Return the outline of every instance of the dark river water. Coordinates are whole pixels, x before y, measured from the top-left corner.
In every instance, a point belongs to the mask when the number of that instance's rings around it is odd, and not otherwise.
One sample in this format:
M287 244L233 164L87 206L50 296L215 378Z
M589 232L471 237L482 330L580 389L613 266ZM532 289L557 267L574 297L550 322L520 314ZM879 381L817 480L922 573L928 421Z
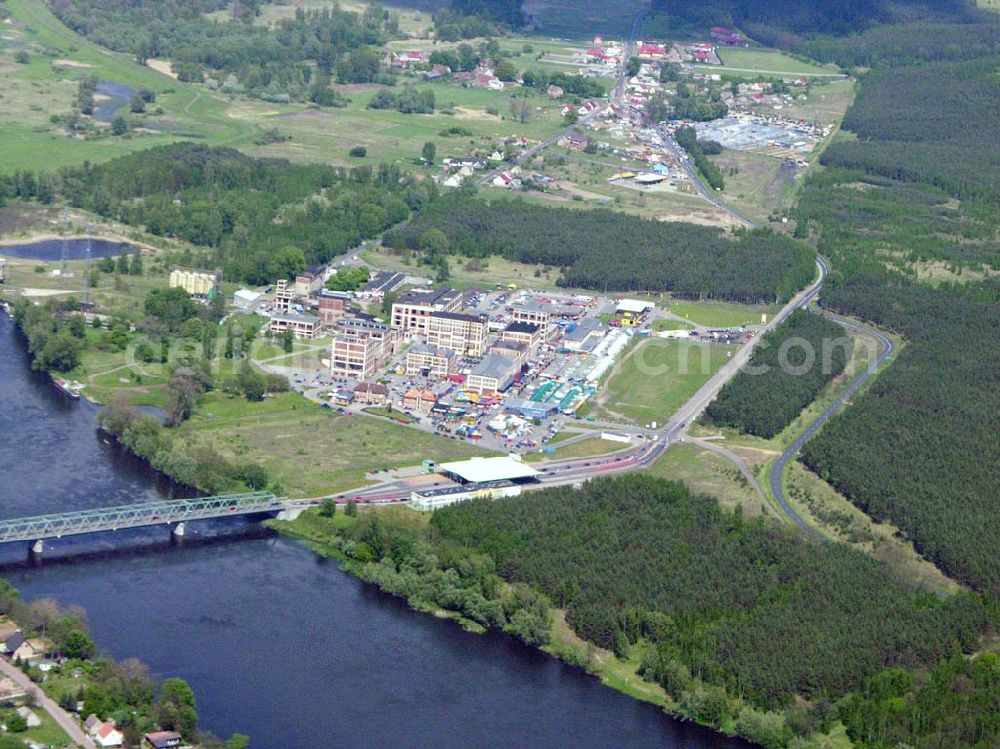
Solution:
M40 565L28 565L26 544L0 546L0 570L29 598L44 596L86 607L95 640L116 657L140 656L157 674L183 676L195 689L202 725L223 736L238 731L251 735L253 749L322 749L337 747L660 747L731 749L748 746L666 717L662 712L601 686L597 680L501 634L473 635L452 624L420 613L341 572L336 562L319 558L299 544L270 534L251 522L231 520L228 524L193 523L182 546L171 547L165 528L48 543ZM33 374L12 323L0 312L0 518L170 497L172 486L101 439L95 430L96 407L64 399L45 376Z

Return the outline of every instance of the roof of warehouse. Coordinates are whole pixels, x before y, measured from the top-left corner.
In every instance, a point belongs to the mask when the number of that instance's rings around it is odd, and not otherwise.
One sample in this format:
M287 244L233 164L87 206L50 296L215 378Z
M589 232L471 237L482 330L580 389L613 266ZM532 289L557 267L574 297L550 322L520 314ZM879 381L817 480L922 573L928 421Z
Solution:
M652 302L632 299L621 299L617 304L616 310L619 311L635 313L640 313L655 306Z
M502 457L474 458L469 460L438 464L439 468L446 472L457 476L466 482L473 483L530 478L538 475L538 471L526 464L511 457L501 456Z

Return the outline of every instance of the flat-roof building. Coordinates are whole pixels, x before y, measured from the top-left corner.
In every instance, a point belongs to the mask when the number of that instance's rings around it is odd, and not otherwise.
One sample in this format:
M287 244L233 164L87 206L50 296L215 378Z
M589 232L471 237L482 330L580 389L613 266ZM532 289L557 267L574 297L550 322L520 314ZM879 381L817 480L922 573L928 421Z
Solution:
M511 341L524 343L530 349L536 347L541 341L543 333L543 328L537 324L525 322L512 322L503 329L500 334L501 341Z
M415 290L404 293L392 304L392 326L404 331L426 335L429 316L434 312L454 312L461 308L462 293L454 289L446 287L441 289Z
M512 381L519 368L514 360L506 357L495 355L487 355L471 370L466 379L466 388L480 393L493 392L499 392L507 388Z
M299 339L312 339L317 337L320 327L320 319L314 316L285 313L271 317L268 328L269 335L280 335L289 330Z
M500 456L496 457L478 457L467 460L439 464L438 468L442 473L456 481L464 484L500 481L529 482L536 481L539 471L520 460L509 456Z
M505 339L501 338L489 346L488 354L509 358L515 361L516 364L520 365L526 362L530 354L530 350L527 344L521 341Z
M514 307L512 311L512 319L516 322L521 322L530 323L544 327L551 321L552 315L547 306L536 300L530 300Z
M331 345L330 372L332 376L348 377L364 380L372 377L385 366L395 351L396 337L395 332L383 324L374 324L367 328L360 327L340 331L335 337Z
M407 376L430 376L443 378L448 376L452 371L455 358L454 352L441 349L435 349L422 344L414 344L406 353L405 371Z
M454 486L423 491L415 491L411 493L410 505L415 509L422 511L430 511L466 500L483 497L496 498L518 496L521 492L521 486L510 481L497 481L467 486Z
M478 357L483 355L488 329L488 319L486 315L443 311L434 311L426 320L427 345L433 348L446 349L464 355Z

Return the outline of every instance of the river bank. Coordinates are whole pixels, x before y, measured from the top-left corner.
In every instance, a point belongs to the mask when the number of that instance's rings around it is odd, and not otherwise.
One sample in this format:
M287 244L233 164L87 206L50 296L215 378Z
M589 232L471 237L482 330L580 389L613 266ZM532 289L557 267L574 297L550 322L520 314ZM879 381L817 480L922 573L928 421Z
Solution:
M637 647L630 657L622 658L579 637L566 620L566 611L552 607L544 642L535 642L512 626L476 621L463 613L434 602L409 596L380 580L378 575L370 572L369 564L348 553L351 542L344 544L338 536L331 536L331 532L344 533L356 523L360 515L348 516L340 510L331 517L321 517L320 510L311 509L293 521L270 520L264 524L283 535L301 542L317 555L336 560L343 571L377 587L383 594L394 596L405 602L412 610L455 622L471 633L482 635L500 632L524 641L526 646L531 647L599 681L601 685L634 700L654 706L675 720L689 721L734 741L745 741L732 729L691 718L679 709L679 704L658 684L644 680L639 674L641 656ZM413 523L420 524L426 521L428 515L414 513ZM384 509L365 509L359 512L384 512ZM392 508L393 512L406 512L409 508ZM505 583L505 594L511 591L510 583Z

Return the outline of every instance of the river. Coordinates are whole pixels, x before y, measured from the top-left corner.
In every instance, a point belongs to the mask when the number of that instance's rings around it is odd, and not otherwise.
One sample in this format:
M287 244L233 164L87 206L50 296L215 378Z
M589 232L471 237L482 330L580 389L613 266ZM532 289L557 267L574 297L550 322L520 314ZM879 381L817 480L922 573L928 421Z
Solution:
M233 519L228 522L192 524L183 546L171 547L166 529L153 529L48 543L41 565L29 565L25 544L0 546L0 570L29 598L44 596L85 607L96 642L116 657L140 656L157 674L183 676L196 692L202 725L223 736L238 731L251 735L253 749L324 749L331 747L679 747L699 749L736 749L748 745L669 718L659 710L601 686L597 680L501 634L474 635L449 622L410 610L405 604L342 572L335 561L321 559L296 542L276 536L251 523ZM95 430L96 406L64 399L45 376L34 374L12 322L0 313L0 514L3 518L169 497L174 488L143 465L102 440Z

